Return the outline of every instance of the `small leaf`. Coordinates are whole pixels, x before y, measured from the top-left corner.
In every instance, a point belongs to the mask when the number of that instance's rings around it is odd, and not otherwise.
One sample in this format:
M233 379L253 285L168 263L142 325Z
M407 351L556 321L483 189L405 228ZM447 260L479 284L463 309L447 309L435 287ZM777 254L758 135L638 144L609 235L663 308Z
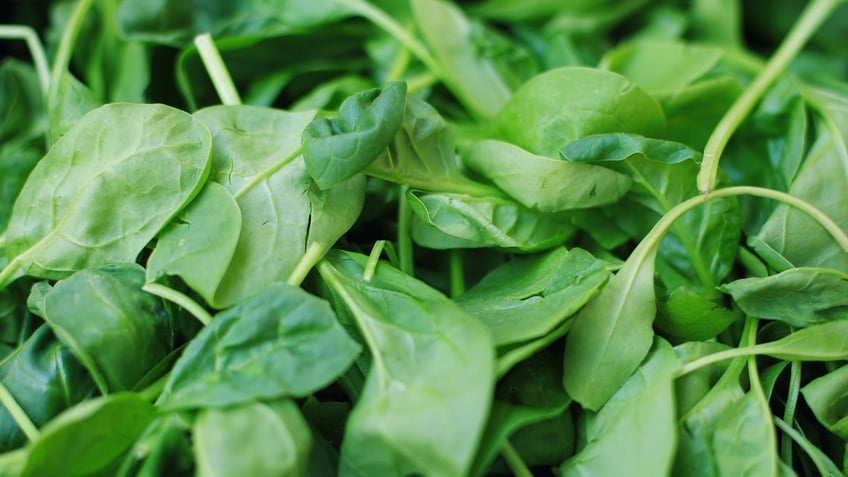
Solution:
M374 89L355 94L342 103L338 116L332 119L317 118L307 126L302 135L303 154L309 174L323 190L352 177L364 169L384 152L402 124L405 107L406 83L399 81L387 83L382 90Z

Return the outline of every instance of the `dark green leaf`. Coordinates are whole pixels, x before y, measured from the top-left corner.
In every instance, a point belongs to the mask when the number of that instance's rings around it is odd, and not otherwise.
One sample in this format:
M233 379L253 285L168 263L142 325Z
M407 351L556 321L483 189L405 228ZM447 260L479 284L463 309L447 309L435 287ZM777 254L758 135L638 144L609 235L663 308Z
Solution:
M802 327L848 317L848 275L839 271L820 268L794 268L769 277L740 279L721 286L720 290L733 296L734 300L745 313L752 317L779 320L794 326Z
M516 258L492 271L473 287L454 301L464 309L488 325L497 346L529 340L543 336L575 313L595 295L607 281L609 274L599 261L581 249L566 251L563 247L544 254Z
M175 477L189 477L194 476L194 461L191 451L191 442L184 421L176 414L172 413L155 418L142 433L126 456L116 477L158 477L164 475Z
M337 117L331 119L319 118L311 122L303 132L302 141L303 153L307 170L320 188L325 189L338 184L352 177L363 170L384 152L402 124L406 100L406 82L396 81L387 83L382 89L374 89L355 94L342 103Z
M699 341L708 340L715 337L733 323L738 321L743 315L736 310L729 309L721 305L720 295L716 291L694 286L683 285L674 289L666 296L660 297L657 304L658 312L655 324L656 328L666 334L679 339Z
M342 446L341 475L401 475L413 473L441 475L465 475L468 471L489 410L494 378L492 341L487 328L437 291L384 263L380 263L372 280L362 280L366 256L343 252L331 252L318 267L322 277L350 310L372 354L372 365L363 391L348 421Z
M848 387L848 366L842 366L836 370L815 379L804 386L801 390L805 400L819 421L829 430L843 439L848 439L848 397L845 392Z
M218 314L188 345L183 355L174 367L158 403L167 410L211 406L228 406L260 399L275 399L288 396L303 397L323 387L343 373L359 353L360 348L339 325L327 303L296 287L278 283L266 287L262 292Z

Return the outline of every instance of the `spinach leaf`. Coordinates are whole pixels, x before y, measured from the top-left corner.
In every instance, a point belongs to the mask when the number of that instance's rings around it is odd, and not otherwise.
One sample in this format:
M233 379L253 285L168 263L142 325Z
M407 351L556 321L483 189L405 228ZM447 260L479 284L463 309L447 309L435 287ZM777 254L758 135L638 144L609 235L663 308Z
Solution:
M234 407L205 409L200 412L191 430L195 440L194 451L197 463L197 475L203 477L221 477L250 475L267 477L297 475L304 475L312 443L311 431L296 404L289 399L270 403L248 402Z
M196 195L208 173L210 141L208 130L185 113L162 105L118 104L101 107L84 116L71 130L56 143L33 170L16 201L8 227L6 249L10 262L0 275L0 287L7 285L10 279L25 274L46 278L61 278L86 267L112 262L133 262L144 247L173 216Z
M415 241L425 247L437 249L461 248L497 247L527 251L540 250L557 246L573 235L575 229L567 216L562 214L548 214L525 207L511 200L498 197L483 197L446 193L429 193L410 191L407 195L411 209L415 214L412 233Z
M191 442L184 421L176 412L155 417L143 432L125 457L119 470L115 475L119 477L154 477L165 474L176 477L189 477L194 475L194 461L191 454Z
M200 110L194 115L213 132L213 163L211 180L224 186L234 197L241 211L241 226L235 251L211 302L216 309L231 306L263 289L269 282L286 280L311 243L319 243L328 248L349 229L360 213L364 197L364 177L355 177L325 191L319 190L307 173L303 159L300 155L300 134L314 116L314 112L290 112L251 106L218 106ZM229 255L227 248L216 248L218 253ZM206 238L198 234L197 239L205 242ZM217 256L217 260L223 261L225 257Z
M303 397L325 386L342 374L358 355L360 348L339 325L327 303L296 287L275 282L259 293L220 313L190 342L181 358L175 364L158 403L163 409L181 409L214 406L230 406L260 399L273 399L291 396Z
M149 283L155 281L166 275L178 275L208 303L215 303L215 294L229 267L238 244L242 221L241 210L232 195L222 186L213 182L206 184L199 194L159 235L156 246L147 261L146 278Z
M661 339L657 339L645 361L597 413L586 415L586 445L573 457L565 462L559 469L562 476L602 475L619 475L628 473L637 468L646 475L668 475L671 468L676 442L673 381L679 362L671 346Z
M44 424L64 410L92 396L96 388L90 376L65 345L58 341L49 326L42 325L30 337L0 362L0 380L36 425ZM7 451L23 445L26 439L4 406L0 411L0 450Z
M174 348L175 326L159 299L142 291L144 272L140 266L133 264L107 265L84 270L56 283L52 288L42 290L43 317L61 340L85 367L104 394L117 391L130 390Z
M384 263L380 263L371 281L362 280L367 257L354 253L334 251L319 266L319 272L335 294L339 295L352 315L371 352L372 364L362 393L348 420L342 447L341 475L390 475L416 473L464 475L469 469L489 411L494 378L492 340L486 327L437 291Z
M848 317L848 275L838 271L820 268L794 268L769 277L739 279L721 286L720 290L733 296L735 302L746 314L760 318L779 320L797 327L802 327Z
M364 91L353 95L342 103L337 117L332 119L320 118L313 120L303 132L302 139L303 154L307 170L320 188L325 189L338 184L356 175L383 153L401 126L405 108L406 82L395 81L387 83L383 88Z
M21 477L31 477L47 475L60 475L77 476L109 474L115 470L123 454L129 449L156 415L152 405L133 393L119 393L86 401L64 412L45 426L39 438L30 445Z
M601 166L548 158L530 153L512 144L493 140L485 140L471 144L463 153L463 161L470 170L489 179L524 206L547 212L558 212L570 209L595 207L615 203L626 193L632 182L628 176Z
M734 323L740 321L742 314L737 310L717 305L721 302L720 295L716 290L692 285L682 285L668 292L657 291L659 298L657 305L658 312L655 323L655 328L668 336L684 340L708 340L715 337Z
M831 432L843 439L848 439L848 414L845 407L845 390L848 383L848 366L842 366L837 369L815 379L806 384L801 390L805 400L817 419Z
M525 341L543 336L574 314L606 284L609 274L599 261L583 250L575 249L568 251L561 247L547 253L517 258L495 269L469 290L455 299L464 310L477 317L489 327L496 346Z
M664 128L665 118L657 101L634 84L617 74L589 68L563 67L537 75L519 88L495 118L496 127L503 138L534 154L550 157L557 157L562 147L588 135L613 132L650 134Z
M411 0L411 5L416 25L431 48L441 68L444 82L471 113L482 118L491 118L499 111L510 97L511 92L497 71L491 59L476 45L472 26L460 8L452 3L442 0Z

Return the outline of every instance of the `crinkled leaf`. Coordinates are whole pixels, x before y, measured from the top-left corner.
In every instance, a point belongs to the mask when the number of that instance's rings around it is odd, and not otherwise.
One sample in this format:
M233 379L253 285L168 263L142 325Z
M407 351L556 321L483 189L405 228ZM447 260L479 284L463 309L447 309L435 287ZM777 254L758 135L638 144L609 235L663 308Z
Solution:
M279 477L304 475L312 445L312 437L308 425L294 402L287 399L271 403L251 402L232 407L203 409L193 424L194 448L198 477L235 477L248 476Z
M422 246L435 249L497 247L529 251L550 248L561 244L574 233L574 228L567 216L560 214L549 214L527 208L511 200L498 197L482 197L445 193L427 193L411 191L407 194L412 211L416 214L413 224L413 239Z
M171 318L166 312L160 299L141 290L144 280L144 270L136 264L121 265L107 265L84 270L56 283L43 297L43 317L58 336L87 369L104 393L132 389L161 360L173 349L175 332Z
M662 128L666 122L663 113L657 102L640 88L618 74L595 69L576 67L561 67L535 76L520 87L496 117L496 124L503 138L535 154L551 157L557 157L561 148L583 137L594 134L619 132L648 134Z
M676 418L673 383L675 373L679 367L679 361L670 345L665 341L657 339L651 352L637 370L596 414L588 414L586 418L586 446L559 468L563 477L593 475L625 475L637 468L642 475L669 475L676 445Z
M180 409L213 406L228 406L260 399L274 399L291 396L298 397L306 396L327 385L341 375L359 354L360 348L336 321L334 314L326 302L296 287L280 283L268 285L263 291L216 315L211 323L202 329L186 348L184 354L174 366L158 403L165 409Z
M820 268L793 268L775 275L761 278L744 278L722 285L720 290L731 295L739 307L749 316L782 321L796 327L803 327L832 320L848 318L848 275L839 271Z
M455 299L464 310L477 317L489 327L497 346L524 341L540 337L549 332L575 313L595 295L607 281L609 274L598 260L584 250L557 248L547 253L516 258L492 271L473 287Z
M401 126L404 114L406 99L406 83L401 81L388 82L382 89L372 89L355 94L343 102L336 117L331 119L319 118L312 121L303 132L302 139L303 156L310 175L321 188L325 189L338 184L358 174L383 153Z
M77 270L104 263L133 262L144 247L199 190L209 171L210 136L208 130L185 113L167 106L117 103L101 107L84 116L72 129L55 144L33 170L16 201L7 233L7 251L11 270L45 278L61 278Z
M413 473L440 475L465 475L469 469L489 411L494 379L492 340L486 327L440 293L385 263L379 263L372 281L364 281L362 277L367 256L344 252L331 252L319 266L319 271L334 293L341 297L367 342L372 356L372 364L362 393L348 420L342 445L341 475L401 475Z
M511 144L493 140L484 140L473 144L464 151L463 160L469 169L491 180L501 189L525 206L547 212L558 212L570 209L595 207L616 202L626 193L632 182L629 177L605 167L550 158L533 154Z
M230 193L223 186L210 181L199 194L159 235L156 246L148 259L146 273L147 281L153 282L165 275L178 275L208 303L214 303L214 296L229 267L239 240L242 218L240 208Z

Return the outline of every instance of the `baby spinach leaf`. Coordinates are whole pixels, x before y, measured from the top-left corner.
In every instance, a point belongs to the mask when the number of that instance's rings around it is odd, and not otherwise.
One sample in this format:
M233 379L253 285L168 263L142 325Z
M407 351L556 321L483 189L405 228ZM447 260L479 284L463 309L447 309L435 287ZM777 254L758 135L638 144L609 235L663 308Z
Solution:
M843 439L848 439L848 410L846 406L845 390L848 385L848 366L841 367L811 381L801 389L804 399L820 423L829 430Z
M762 476L776 476L778 472L778 458L775 431L772 421L772 415L760 388L759 392L752 390L725 408L716 421L712 436L712 450L715 460L717 475Z
M435 108L424 101L410 96L407 100L402 124L386 152L369 165L365 172L370 175L396 183L427 191L464 193L473 195L500 196L501 192L496 188L472 180L465 176L456 154L453 135L447 123Z
M568 393L585 408L597 411L613 396L638 367L650 349L653 338L652 326L656 313L654 285L654 263L657 251L655 245L643 241L634 251L601 291L576 316L572 327L566 339L563 382Z
M492 271L472 288L455 299L462 308L488 325L496 346L525 341L543 336L575 313L599 291L610 275L591 254L580 249L567 250L561 247L547 253L516 258Z
M483 197L446 193L429 193L410 191L407 195L411 209L415 214L413 225L413 239L422 246L435 249L497 247L530 251L550 248L561 244L574 233L574 228L568 217L562 214L548 214L525 207L511 200L498 197Z
M166 474L175 477L190 477L194 475L194 462L191 451L191 441L184 421L176 412L155 417L143 432L126 455L115 477L155 477Z
M129 449L155 416L154 407L134 393L119 393L86 401L66 411L46 425L38 439L31 444L21 477L31 477L51 475L82 476L107 474L116 467L124 453Z
M204 409L200 412L192 428L194 439L194 452L197 464L197 477L234 477L250 475L266 477L304 475L312 444L312 437L308 426L294 401L286 399L272 403L248 402L233 407Z
M210 406L229 406L259 399L273 399L290 396L302 397L322 388L342 374L358 355L360 348L339 325L327 303L296 287L275 282L259 293L216 315L211 323L202 329L174 366L158 404L164 409L180 409Z
M61 76L59 84L56 104L51 104L48 113L49 121L48 144L52 145L60 138L70 131L85 114L99 107L103 104L90 89L70 73L66 73Z
M229 267L239 240L242 218L240 208L230 193L223 186L210 181L199 194L159 235L156 246L147 261L146 280L151 283L166 275L178 275L208 303L215 303L215 294Z
M227 188L236 200L241 212L241 226L235 251L211 304L217 308L230 306L262 290L269 282L286 280L310 244L317 242L329 246L348 230L360 213L364 197L364 177L355 177L323 192L319 190L307 173L303 159L300 155L300 134L314 116L314 112L291 112L251 106L218 106L200 110L194 115L213 132L213 168L210 179Z
M42 325L28 339L0 362L0 380L36 425L44 424L61 412L91 396L96 388L90 376L65 345L57 340L49 326ZM25 443L25 437L4 406L0 411L0 451L8 451Z
M788 361L836 361L848 358L848 339L835 339L848 336L848 320L837 320L811 326L794 332L778 340L759 344L755 348L758 354L764 354Z
M722 49L712 46L684 43L679 41L647 39L629 43L608 52L602 60L601 67L620 74L632 81L650 93L678 91L699 79L716 66L723 54Z
M185 113L163 105L117 104L102 106L85 116L55 144L33 170L16 201L7 233L7 252L11 263L3 270L0 287L5 286L11 278L24 274L47 278L61 278L86 267L111 262L133 262L143 248L176 213L197 194L209 171L210 138L208 130Z
M336 117L332 119L320 118L313 120L303 132L302 139L303 154L307 170L320 188L325 189L349 179L364 169L384 152L401 126L405 109L406 83L400 81L388 82L382 89L373 89L354 94L343 102Z
M463 162L473 171L489 179L524 206L547 212L558 212L570 209L595 207L616 202L626 193L632 182L628 176L598 165L580 163L536 155L508 143L492 140L475 142L464 151Z
M832 218L844 229L848 229L848 210L844 201L833 200L848 188L848 174L842 173L848 166L848 142L845 131L848 131L848 98L821 88L805 87L802 91L803 96L820 116L817 124L817 138L790 187L791 194L810 203ZM833 242L831 236L814 221L801 212L785 205L779 205L765 223L757 235L749 240L753 248L774 268L781 271L791 267L825 267L848 273L848 255Z
M173 323L159 299L141 290L144 280L144 270L136 264L121 265L109 265L83 270L57 283L43 295L43 317L61 340L87 369L103 393L133 389L138 382L175 347Z
M666 116L667 126L662 135L666 139L683 143L697 150L701 150L705 147L711 132L742 91L742 87L738 78L727 74L705 79L679 90L668 93L659 93L655 95Z
M534 154L550 157L557 157L562 147L588 135L613 132L649 134L663 128L665 124L663 112L655 100L641 89L618 74L594 69L574 67L564 67L551 70L533 77L519 88L496 117L495 122L503 138Z
M482 118L491 118L498 112L510 97L511 92L497 71L491 59L475 44L472 26L460 8L452 3L441 0L411 0L411 5L416 25L431 48L445 77L441 78L471 113Z
M714 290L692 285L683 285L674 289L668 294L658 294L657 308L658 312L655 323L655 327L665 334L679 339L701 341L713 338L726 329L733 323L739 321L743 314L734 309L729 309L721 305L720 294Z
M345 252L331 252L319 266L321 276L349 309L372 354L372 365L360 397L349 418L342 447L341 475L398 475L414 473L427 473L437 475L465 475L469 469L488 414L493 386L493 348L491 338L485 326L440 293L385 263L380 263L371 281L362 280L367 256Z
M760 318L779 320L797 327L802 327L848 317L848 275L838 271L821 268L793 268L775 275L761 278L744 278L722 285L720 290L733 296L734 300L747 315Z
M623 475L637 469L645 475L668 475L671 468L676 444L674 392L673 383L679 362L671 346L661 339L657 339L645 361L597 413L588 414L586 418L586 446L573 457L565 462L559 470L563 477L590 475Z

